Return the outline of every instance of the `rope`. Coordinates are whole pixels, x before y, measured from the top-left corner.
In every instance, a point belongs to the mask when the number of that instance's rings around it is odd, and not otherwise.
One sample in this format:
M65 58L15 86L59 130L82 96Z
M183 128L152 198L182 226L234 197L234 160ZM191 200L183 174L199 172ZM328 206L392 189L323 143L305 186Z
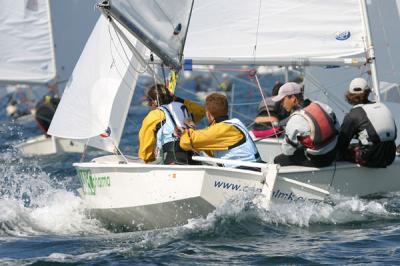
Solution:
M125 50L124 46L122 43L119 35L115 28L113 27L115 34L116 35L120 46L125 56L125 58L128 62L128 66L131 66L133 70L139 74L142 74L148 71L147 70L148 65L145 65L145 67L143 70L139 70L134 67L131 63L131 61ZM112 42L117 52L118 50L115 44L114 40L110 31L110 24L108 24L109 35ZM123 58L120 53L119 55L121 59ZM140 55L141 54L136 51L137 52L136 55ZM129 73L130 68L128 67L128 68ZM134 76L134 75L135 74L131 75Z
M263 102L266 108L269 117L270 115L271 117L270 113L266 100L258 78L257 73L254 74L254 75L256 83L262 97ZM270 123L272 128L274 132L274 134L277 140L278 140L277 130L275 128L272 122L272 121L268 123Z
M258 16L257 23L256 38L253 52L254 60L254 64L255 66L256 56L256 51L258 42L259 28L260 22L261 6L261 0L259 0L259 5Z

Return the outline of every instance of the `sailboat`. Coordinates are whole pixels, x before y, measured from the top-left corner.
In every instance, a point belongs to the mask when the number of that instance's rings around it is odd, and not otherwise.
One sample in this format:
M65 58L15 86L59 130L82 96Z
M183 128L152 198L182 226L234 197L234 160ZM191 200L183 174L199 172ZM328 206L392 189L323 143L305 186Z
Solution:
M1 23L0 30L2 37L2 48L0 52L0 84L22 84L32 86L39 85L46 86L47 82L52 82L56 77L56 64L53 39L52 27L50 13L50 5L48 0L9 1L3 0L0 1L2 8L0 12ZM58 152L82 152L84 147L81 143L70 140L48 137L44 135L40 135L29 139L22 143L17 144L15 147L20 150L23 154L52 154Z
M374 64L374 60L363 57L365 40L369 40L366 2L362 0L308 1L292 0L284 2L275 0L265 1L209 0L195 1L181 0L167 1L112 0L102 2L98 6L104 16L99 19L82 53L49 129L49 134L58 137L86 140L87 144L116 154L96 158L90 161L74 164L82 185L80 192L87 204L90 215L113 227L129 230L143 230L181 225L187 223L188 219L206 215L231 198L249 192L262 196L267 203L284 202L288 203L309 200L323 200L336 193L348 196L363 196L383 192L400 190L400 182L396 174L400 169L399 157L391 166L384 169L372 169L345 162L338 162L331 167L317 168L292 166L282 167L272 163L263 164L196 156L192 157L204 165L169 165L145 164L136 158L123 155L118 147L138 75L149 70L157 83L157 76L152 67L157 62L148 60L149 51L157 55L162 63L174 70L192 69L197 65L290 65L311 66L336 65L353 67L365 64ZM260 167L262 172L216 166L227 163L241 166Z

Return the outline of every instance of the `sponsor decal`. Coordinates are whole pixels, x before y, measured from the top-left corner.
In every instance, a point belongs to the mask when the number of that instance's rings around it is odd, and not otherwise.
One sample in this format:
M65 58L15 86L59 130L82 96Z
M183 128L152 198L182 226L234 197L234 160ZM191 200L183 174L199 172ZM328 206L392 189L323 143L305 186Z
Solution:
M351 36L351 32L349 31L344 31L342 32L337 32L335 36L336 40L343 41L349 39Z
M235 191L241 191L246 192L244 191L254 190L259 193L263 192L261 188L250 187L248 186L240 186L242 185L227 182L215 180L214 182L214 186L215 188L224 189Z
M110 187L111 185L109 176L96 176L92 174L90 170L86 169L80 169L78 170L77 171L78 175L82 184L82 188L85 195L96 195L96 190L97 188L106 187Z
M297 202L298 201L303 201L306 199L300 196L297 196L291 192L285 192L278 189L272 192L272 197L277 199L291 201Z
M214 183L214 187L219 189L223 189L235 191L247 191L251 189L257 191L255 192L261 193L263 189L259 188L244 186L242 186L238 184L231 183L217 180L215 180ZM306 199L300 196L295 195L294 193L290 192L281 191L279 188L278 190L274 190L272 193L272 198L278 199L280 200L293 202L302 201L306 200Z

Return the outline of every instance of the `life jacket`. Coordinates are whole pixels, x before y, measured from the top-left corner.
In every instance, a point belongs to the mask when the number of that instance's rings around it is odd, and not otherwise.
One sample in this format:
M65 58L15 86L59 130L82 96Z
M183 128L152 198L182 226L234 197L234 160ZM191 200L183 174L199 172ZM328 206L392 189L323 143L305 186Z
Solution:
M157 146L160 150L165 144L178 140L178 138L174 135L174 131L178 128L186 128L184 121L187 119L192 119L191 115L187 109L186 106L179 102L172 102L169 104L160 106L159 109L164 112L165 116L165 121L157 132Z
M241 131L245 138L237 145L233 147L229 147L229 150L214 151L214 155L216 158L236 160L246 161L253 162L257 162L261 160L257 149L255 144L250 135L247 129L239 119L233 118L235 119L226 120L221 123L231 124L237 128ZM232 168L237 167L237 165L226 164L223 166Z
M306 107L294 113L295 114L300 115L309 123L310 127L310 135L304 136L299 137L299 142L305 147L312 150L318 150L327 145L334 140L338 133L337 129L335 127L335 121L318 103L312 102Z
M266 129L252 129L252 133L253 133L255 137L260 138L265 138L279 136L280 132L282 131L282 127L278 126L273 126Z
M371 103L367 104L362 104L354 106L353 108L360 107L364 110L371 125L373 129L367 130L362 131L364 132L359 132L359 137L362 144L365 144L374 140L379 139L380 142L391 141L395 140L397 136L397 130L393 116L391 112L385 104L381 103Z

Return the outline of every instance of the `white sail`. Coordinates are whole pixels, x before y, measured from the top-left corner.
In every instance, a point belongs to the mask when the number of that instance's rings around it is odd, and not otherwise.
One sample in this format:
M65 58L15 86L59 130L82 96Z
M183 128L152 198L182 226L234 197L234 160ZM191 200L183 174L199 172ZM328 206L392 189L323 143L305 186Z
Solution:
M375 52L375 56L381 94L383 101L392 101L400 103L399 99L400 69L400 41L398 37L398 32L400 32L400 13L396 0L387 0L383 1L377 0L371 0L367 2L368 13L371 26L371 37ZM324 99L328 102L336 101L336 97L344 103L344 96L347 87L351 80L355 77L361 76L368 80L370 79L368 68L364 67L357 69L341 68L323 69L316 67L306 69L307 76L311 77L306 82L307 92L309 97L313 98Z
M23 83L44 83L55 78L56 74L54 50L50 13L49 0L0 0L0 33L1 37L0 50L0 83L7 83L18 82Z
M251 0L247 1L237 0L201 0L194 3L184 54L185 59L196 59L200 60L207 59L211 60L218 59L227 61L241 59L245 62L251 63L254 59L279 58L338 58L363 54L365 45L363 40L365 35L359 1L353 0L327 0L323 1L317 0L288 0L284 1L278 0L259 1Z
M149 48L163 60L165 64L179 69L181 64L182 52L184 46L193 0L170 0L166 1L148 0L111 0L107 12L116 19Z
M382 101L400 103L400 91L399 87L400 81L400 50L400 40L397 33L400 32L400 13L396 0L371 0L367 2L368 16L370 21L371 31L371 37L375 52L376 65L379 83L379 89ZM344 67L332 68L308 67L305 71L305 94L307 98L320 101L328 104L334 109L341 122L345 114L349 111L351 107L345 100L344 96L347 91L348 86L352 79L356 77L362 77L369 81L371 87L372 85L371 78L368 67L363 66L359 68L348 68ZM392 104L389 106L394 114L398 113L399 108ZM397 118L396 124L399 125L400 120Z
M85 47L69 81L51 124L48 133L53 136L72 139L89 139L89 145L112 152L119 143L130 103L139 73L137 72L141 67L124 41L117 35L115 30L105 17L101 16L98 21ZM128 36L131 42L143 55L145 48L133 36ZM111 135L106 138L99 138L99 135L105 133L109 127Z

